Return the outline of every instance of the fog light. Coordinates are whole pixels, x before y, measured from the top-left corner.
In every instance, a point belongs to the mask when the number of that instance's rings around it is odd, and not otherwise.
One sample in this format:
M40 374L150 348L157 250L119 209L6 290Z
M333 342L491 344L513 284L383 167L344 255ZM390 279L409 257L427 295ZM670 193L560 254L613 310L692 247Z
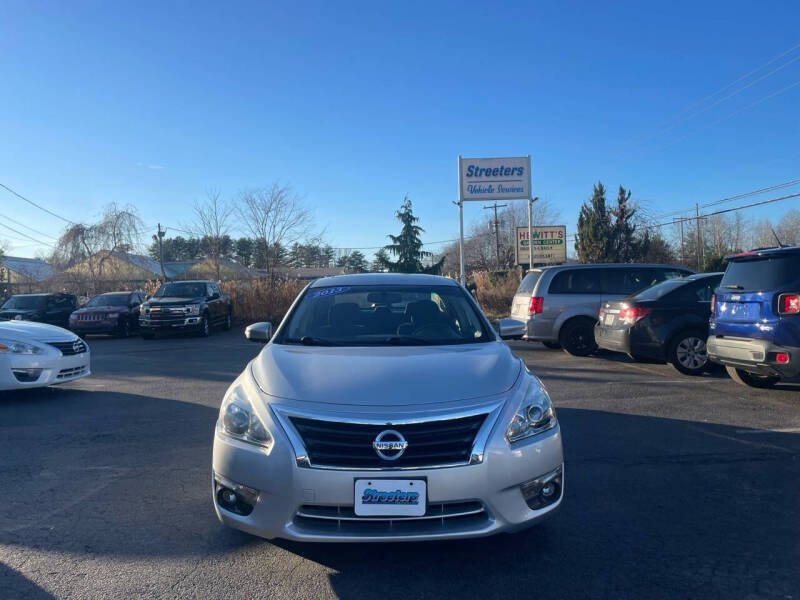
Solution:
M776 353L775 358L776 362L780 364L788 364L789 362L789 357L788 353Z
M256 489L237 483L215 474L214 477L214 484L217 503L226 510L244 516L249 515L252 511L256 502L258 501L259 493Z
M19 382L27 383L25 382L33 382L38 380L41 374L42 370L41 368L16 368L11 370L16 378Z
M562 467L558 468L546 474L534 479L525 482L520 485L520 489L524 499L530 508L535 510L543 508L555 502L561 497L562 487Z

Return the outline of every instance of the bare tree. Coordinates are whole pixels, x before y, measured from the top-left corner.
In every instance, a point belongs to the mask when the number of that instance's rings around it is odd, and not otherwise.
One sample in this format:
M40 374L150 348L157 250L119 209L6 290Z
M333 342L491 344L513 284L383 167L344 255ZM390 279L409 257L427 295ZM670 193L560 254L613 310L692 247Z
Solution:
M273 183L270 187L244 191L240 194L238 212L244 225L258 244L258 251L263 253L262 260L267 272L271 272L279 261L282 252L290 245L310 236L313 224L312 212L290 186Z
M229 237L232 230L234 211L234 207L222 199L219 190L208 190L205 200L195 202L193 207L194 221L187 227L193 236L199 238L206 256L210 258L215 269L216 279L220 281L220 260L223 255L225 240Z
M102 279L105 267L116 252L130 253L140 246L143 225L134 206L120 207L113 203L107 205L97 222L90 224L77 223L67 228L58 241L51 261L56 269L64 269L83 264L89 277L92 294L98 290L98 282Z

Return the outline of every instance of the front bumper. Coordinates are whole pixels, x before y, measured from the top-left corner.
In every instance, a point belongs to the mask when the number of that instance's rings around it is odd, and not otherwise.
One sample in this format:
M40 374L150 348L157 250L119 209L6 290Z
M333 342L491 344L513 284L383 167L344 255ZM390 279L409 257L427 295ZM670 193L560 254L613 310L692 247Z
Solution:
M163 331L186 330L196 330L200 328L202 316L198 315L192 316L185 316L155 319L149 318L140 318L139 323L140 330L147 331Z
M48 350L45 354L37 355L22 355L0 354L0 390L8 390L43 387L75 380L90 375L90 352L68 356L62 356L58 350ZM21 380L15 373L30 375Z
M69 329L75 333L80 335L91 334L100 334L117 333L119 330L119 320L115 319L116 320L86 321L70 321L69 325Z
M785 378L791 378L800 375L800 348L778 346L763 340L710 335L707 341L707 354L711 361L728 366L763 375L778 376ZM779 365L775 360L776 353L785 353L789 355L789 363Z
M430 540L477 537L522 529L543 520L559 507L563 496L563 459L560 426L509 448L502 435L506 421L502 415L486 447L482 462L463 466L437 468L366 470L316 468L299 466L286 434L276 422L265 423L272 433L275 442L268 450L233 439L217 429L214 440L213 461L214 476L252 488L258 493L252 512L244 516L223 508L214 492L215 511L223 524L263 537L320 542ZM426 479L428 514L422 518L393 518L355 517L353 512L355 479L376 478ZM557 500L539 510L530 509L519 485L560 469L562 478Z

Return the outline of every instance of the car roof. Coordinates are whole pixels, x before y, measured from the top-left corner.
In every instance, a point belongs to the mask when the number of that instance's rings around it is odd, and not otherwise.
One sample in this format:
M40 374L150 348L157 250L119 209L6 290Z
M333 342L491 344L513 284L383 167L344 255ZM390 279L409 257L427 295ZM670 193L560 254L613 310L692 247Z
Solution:
M213 283L213 281L211 280L176 280L178 281L173 281L163 282L166 283Z
M733 254L725 257L726 261L756 260L760 258L766 258L788 254L800 254L800 246L784 247L758 248L750 251Z
M133 291L119 291L115 292L107 292L99 294L98 295L100 296L111 295L115 295L130 294L135 292Z
M573 269L614 268L634 267L637 268L643 267L652 268L677 269L694 272L691 268L679 265L648 263L599 263L585 264L578 263L574 264L568 264L537 267L529 271L543 271L541 272L558 270Z
M429 286L433 285L442 286L459 286L456 281L447 277L424 274L378 273L366 273L364 274L349 274L326 277L318 279L311 283L310 287L344 286L357 285L388 285Z
M725 274L722 272L714 272L710 273L696 273L689 275L681 279L690 280L697 280L716 276L720 277Z

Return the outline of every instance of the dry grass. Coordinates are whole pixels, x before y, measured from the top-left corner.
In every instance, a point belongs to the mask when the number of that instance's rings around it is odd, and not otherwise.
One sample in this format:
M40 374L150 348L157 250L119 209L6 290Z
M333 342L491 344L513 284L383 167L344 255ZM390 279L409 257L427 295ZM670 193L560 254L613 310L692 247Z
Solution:
M502 274L497 274L484 271L474 272L472 276L475 286L475 296L484 313L491 319L507 317L510 313L512 299L519 285L519 275L517 271L512 271Z
M294 300L308 282L292 279L277 279L273 281L267 280L249 280L222 282L220 286L222 292L231 296L233 307L233 314L236 321L246 323L261 321L269 321L277 325L286 313Z

